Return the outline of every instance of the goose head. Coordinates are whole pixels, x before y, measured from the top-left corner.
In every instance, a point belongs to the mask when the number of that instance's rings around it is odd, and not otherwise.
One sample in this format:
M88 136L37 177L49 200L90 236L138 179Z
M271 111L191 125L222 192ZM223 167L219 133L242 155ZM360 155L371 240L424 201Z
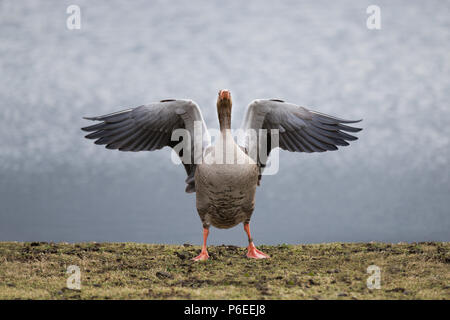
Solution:
M226 130L231 128L231 115L232 103L231 94L229 90L224 89L219 91L218 95L217 104L217 109L220 126L220 129L222 132Z

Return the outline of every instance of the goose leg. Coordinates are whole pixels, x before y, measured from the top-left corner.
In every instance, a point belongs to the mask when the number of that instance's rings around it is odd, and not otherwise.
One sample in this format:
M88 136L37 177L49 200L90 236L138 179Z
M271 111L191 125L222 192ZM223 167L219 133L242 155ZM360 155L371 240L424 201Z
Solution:
M205 260L207 260L209 257L206 244L207 242L207 238L209 234L209 228L203 228L203 243L202 247L201 252L197 257L193 258L194 261Z
M244 223L244 229L247 234L249 243L247 255L248 258L262 259L266 258L270 258L268 255L264 253L257 249L256 248L251 237L249 223Z

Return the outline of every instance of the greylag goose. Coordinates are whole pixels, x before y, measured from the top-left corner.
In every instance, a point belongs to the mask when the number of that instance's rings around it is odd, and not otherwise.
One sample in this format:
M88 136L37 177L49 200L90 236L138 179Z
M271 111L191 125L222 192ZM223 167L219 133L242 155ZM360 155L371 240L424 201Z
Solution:
M346 124L362 121L344 120L276 99L264 100L255 100L248 105L242 128L244 133L237 143L231 133L231 120L232 100L229 90L219 90L217 102L217 111L221 130L213 146L199 106L191 100L179 100L169 99L101 116L84 118L101 122L81 129L90 133L84 137L96 140L94 144L105 145L107 149L117 149L121 151L152 151L168 146L174 149L181 159L187 174L186 193L196 192L196 205L203 227L203 244L200 254L192 260L207 260L209 256L207 250L207 241L210 225L220 228L231 228L242 222L249 241L247 257L261 259L270 257L255 247L250 231L249 223L254 209L256 188L259 184L268 158L261 157L259 152L263 148L268 157L272 149L278 147L284 150L310 153L337 150L339 146L346 146L358 138L345 132L357 132L362 130ZM253 144L258 151L256 156L250 152L252 148L251 129L261 133ZM178 135L180 129L188 133L187 137ZM181 141L184 147L180 149Z

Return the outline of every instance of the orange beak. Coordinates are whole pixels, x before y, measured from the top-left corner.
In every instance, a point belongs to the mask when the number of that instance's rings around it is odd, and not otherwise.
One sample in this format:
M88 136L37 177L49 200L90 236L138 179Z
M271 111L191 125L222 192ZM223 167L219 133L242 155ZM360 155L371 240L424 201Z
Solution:
M229 100L231 99L231 95L229 90L220 90L219 93L219 99L222 100L226 99Z

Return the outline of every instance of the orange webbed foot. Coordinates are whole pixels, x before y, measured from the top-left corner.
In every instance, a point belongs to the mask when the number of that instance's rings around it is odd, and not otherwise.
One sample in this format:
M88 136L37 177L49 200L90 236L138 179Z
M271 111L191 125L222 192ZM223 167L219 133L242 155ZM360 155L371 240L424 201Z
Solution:
M250 258L259 259L263 259L270 258L270 256L264 253L257 249L256 248L255 246L249 246L248 248L247 257Z
M209 256L207 251L202 251L198 256L192 259L194 261L203 261L208 260Z

